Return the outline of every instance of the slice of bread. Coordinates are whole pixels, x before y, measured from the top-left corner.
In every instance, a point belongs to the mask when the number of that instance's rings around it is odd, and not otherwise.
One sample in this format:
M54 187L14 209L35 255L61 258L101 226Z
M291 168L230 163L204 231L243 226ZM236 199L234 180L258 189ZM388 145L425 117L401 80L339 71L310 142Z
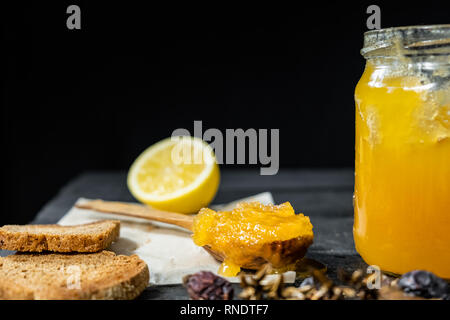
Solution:
M0 299L30 299L43 300L78 299L134 299L147 287L149 280L149 271L146 263L136 255L129 256L119 255L109 251L103 251L96 253L72 253L68 254L48 253L42 254L20 253L0 258Z
M120 229L120 221L116 220L102 220L96 222L85 224L72 226L50 225L6 225L0 228L0 249L5 250L16 250L22 252L40 252L44 251L63 252L97 252L106 248L119 237Z

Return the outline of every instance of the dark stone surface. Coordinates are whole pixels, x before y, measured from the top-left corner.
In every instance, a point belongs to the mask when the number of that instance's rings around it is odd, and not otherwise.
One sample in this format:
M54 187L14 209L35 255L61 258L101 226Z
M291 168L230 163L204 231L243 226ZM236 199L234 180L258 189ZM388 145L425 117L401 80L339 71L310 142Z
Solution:
M307 257L317 260L327 265L329 277L336 278L336 269L341 268L352 270L366 265L355 250L352 233L353 217L352 199L353 187L353 170L349 169L331 170L295 170L283 169L275 176L259 176L259 170L246 170L222 171L222 179L219 191L214 201L216 203L224 203L265 191L270 191L273 195L276 203L290 201L294 208L310 216L314 229L315 238L314 243L308 251ZM32 223L55 223L70 209L79 197L94 198L100 198L105 200L134 201L126 186L126 172L88 172L79 176L61 189L58 195L42 208ZM140 298L145 299L187 299L185 289L180 285L169 286L154 286L147 288Z

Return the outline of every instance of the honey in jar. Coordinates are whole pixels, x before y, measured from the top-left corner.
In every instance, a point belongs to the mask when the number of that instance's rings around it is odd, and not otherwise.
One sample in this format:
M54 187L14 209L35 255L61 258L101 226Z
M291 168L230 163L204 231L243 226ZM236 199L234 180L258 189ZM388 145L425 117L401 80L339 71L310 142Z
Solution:
M356 115L355 178L354 203L354 238L357 251L368 264L379 266L384 271L400 274L416 269L428 270L444 278L450 278L450 25L405 27L371 31L366 33L362 54L367 60L364 72L355 89Z

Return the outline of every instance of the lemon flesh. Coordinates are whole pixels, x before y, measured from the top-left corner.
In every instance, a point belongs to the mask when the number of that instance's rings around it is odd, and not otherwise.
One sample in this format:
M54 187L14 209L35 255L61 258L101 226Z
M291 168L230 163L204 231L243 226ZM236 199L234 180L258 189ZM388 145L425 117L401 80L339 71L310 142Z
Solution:
M127 182L129 190L136 199L158 209L182 213L195 213L210 203L216 194L218 188L220 177L218 165L212 148L202 140L194 137L172 137L163 140L149 147L136 159L129 170Z

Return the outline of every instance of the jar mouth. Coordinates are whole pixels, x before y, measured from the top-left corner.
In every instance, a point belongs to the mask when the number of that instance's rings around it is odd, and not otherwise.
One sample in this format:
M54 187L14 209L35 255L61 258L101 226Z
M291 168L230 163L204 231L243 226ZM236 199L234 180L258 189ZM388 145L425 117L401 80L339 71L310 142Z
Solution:
M364 33L364 45L360 53L366 58L377 57L383 57L399 55L450 55L450 24L443 24L439 25L431 25L409 26L388 28L368 31Z

